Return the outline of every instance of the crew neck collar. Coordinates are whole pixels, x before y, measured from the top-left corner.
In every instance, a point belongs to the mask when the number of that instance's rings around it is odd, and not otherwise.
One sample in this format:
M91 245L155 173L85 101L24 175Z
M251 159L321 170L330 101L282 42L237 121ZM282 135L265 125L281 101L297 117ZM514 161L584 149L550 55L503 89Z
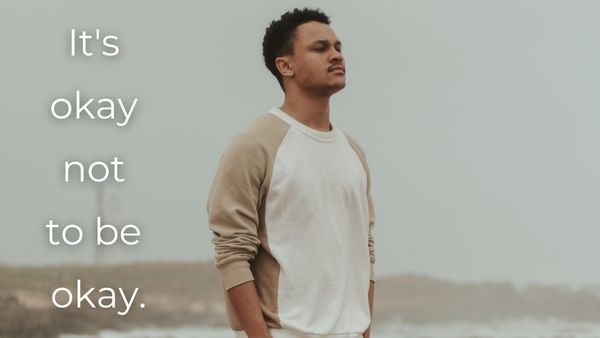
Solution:
M330 122L331 130L326 132L321 131L311 128L300 122L294 118L277 107L273 107L268 112L278 117L291 126L308 136L316 140L323 142L331 142L337 139L339 135L339 130Z

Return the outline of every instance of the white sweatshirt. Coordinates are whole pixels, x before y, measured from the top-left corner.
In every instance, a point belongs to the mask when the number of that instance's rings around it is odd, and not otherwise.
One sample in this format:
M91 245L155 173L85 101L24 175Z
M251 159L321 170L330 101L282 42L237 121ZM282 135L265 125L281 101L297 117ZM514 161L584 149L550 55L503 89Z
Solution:
M369 281L374 281L373 265L375 261L371 230L374 224L374 212L370 194L370 176L363 149L351 138L333 126L331 131L323 132L307 127L276 107L258 117L243 131L235 137L221 159L208 201L209 225L214 234L216 265L220 270L225 291L244 282L254 280L258 293L264 318L274 338L326 337L345 338L360 338L370 324L368 297ZM242 327L225 292L229 321L239 337L243 337Z

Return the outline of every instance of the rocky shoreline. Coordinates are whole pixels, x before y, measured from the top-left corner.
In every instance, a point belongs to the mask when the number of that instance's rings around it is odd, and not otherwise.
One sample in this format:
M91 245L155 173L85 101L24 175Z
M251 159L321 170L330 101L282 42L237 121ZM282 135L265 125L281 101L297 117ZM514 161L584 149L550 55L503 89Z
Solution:
M0 267L0 338L51 338L66 334L93 334L106 329L124 331L146 327L176 327L185 326L224 327L228 326L219 277L212 263L171 263L165 262L98 266ZM519 289L506 282L458 283L417 275L407 274L377 279L375 297L375 325L399 322L417 324L459 321L488 322L525 318L541 319L554 318L569 321L600 321L600 296L591 289L572 290L561 286L531 286ZM103 304L102 293L89 294L89 302L82 302L80 309L74 306L59 308L53 304L51 298L53 291L60 287L69 288L72 294L77 294L73 283L79 279L89 288L99 289L107 287L129 293L139 287L139 295L128 314L120 317L114 309L124 307L123 300L115 299L114 308L92 308L89 304Z

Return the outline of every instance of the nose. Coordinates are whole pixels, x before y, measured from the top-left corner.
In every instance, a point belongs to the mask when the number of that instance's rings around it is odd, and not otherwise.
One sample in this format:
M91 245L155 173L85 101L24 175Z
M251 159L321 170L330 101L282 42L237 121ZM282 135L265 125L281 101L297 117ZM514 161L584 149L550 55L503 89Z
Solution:
M335 61L339 63L343 61L343 56L341 52L334 48L333 49L332 47L333 51L331 55L331 60L332 62Z

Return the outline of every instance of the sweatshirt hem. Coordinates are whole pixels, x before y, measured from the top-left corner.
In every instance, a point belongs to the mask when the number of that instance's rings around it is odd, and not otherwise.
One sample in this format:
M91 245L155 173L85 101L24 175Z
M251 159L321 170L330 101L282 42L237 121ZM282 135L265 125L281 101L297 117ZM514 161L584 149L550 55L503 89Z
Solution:
M306 333L293 330L289 329L273 329L268 329L272 338L362 338L362 333L350 333L316 334ZM247 338L246 333L242 330L234 330L235 338Z

